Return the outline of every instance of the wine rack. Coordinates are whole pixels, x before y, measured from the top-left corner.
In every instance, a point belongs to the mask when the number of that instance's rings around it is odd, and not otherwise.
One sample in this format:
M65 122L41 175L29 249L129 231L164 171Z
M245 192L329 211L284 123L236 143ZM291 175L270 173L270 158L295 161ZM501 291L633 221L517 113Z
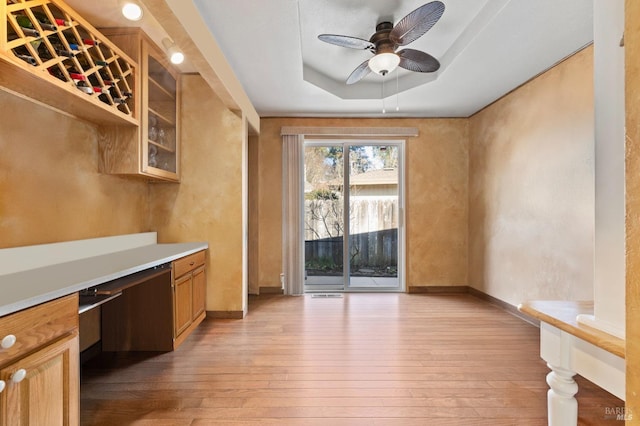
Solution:
M0 3L6 18L0 26L0 73L11 72L19 74L8 81L8 77L0 79L0 84L10 89L62 110L97 123L138 124L136 105L136 63L115 45L68 6L59 0L5 0Z

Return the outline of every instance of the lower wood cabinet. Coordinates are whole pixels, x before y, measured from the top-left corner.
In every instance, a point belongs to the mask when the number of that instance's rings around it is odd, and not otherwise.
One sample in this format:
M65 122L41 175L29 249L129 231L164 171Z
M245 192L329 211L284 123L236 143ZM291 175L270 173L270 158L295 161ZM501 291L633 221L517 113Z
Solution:
M0 341L5 348L0 347L0 419L0 425L68 425L73 426L79 424L79 360L78 337L78 298L76 294L58 299L0 318Z
M191 274L189 274L174 280L174 313L175 311L174 334L177 338L179 336L192 324L192 304L193 282Z
M191 332L206 316L205 306L206 302L206 284L205 261L205 252L201 251L181 259L176 260L173 264L174 320L174 337L177 347Z
M193 298L192 303L193 321L197 321L201 316L203 319L206 314L206 279L205 268L204 265L194 270L192 275L193 279Z
M170 351L176 349L190 334L206 316L205 306L206 296L205 251L201 251L172 262L171 268L161 269L153 276L123 290L120 296L102 306L102 351Z

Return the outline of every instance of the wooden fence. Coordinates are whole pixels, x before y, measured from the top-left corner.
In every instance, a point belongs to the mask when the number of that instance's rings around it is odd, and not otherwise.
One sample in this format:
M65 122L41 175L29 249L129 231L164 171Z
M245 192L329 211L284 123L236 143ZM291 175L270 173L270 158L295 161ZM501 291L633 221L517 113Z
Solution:
M383 274L394 273L397 269L398 253L398 212L397 199L390 197L366 197L350 200L350 251L349 256L352 274L362 270L364 274ZM305 262L308 274L326 274L332 271L342 271L343 263L343 225L342 200L305 200Z

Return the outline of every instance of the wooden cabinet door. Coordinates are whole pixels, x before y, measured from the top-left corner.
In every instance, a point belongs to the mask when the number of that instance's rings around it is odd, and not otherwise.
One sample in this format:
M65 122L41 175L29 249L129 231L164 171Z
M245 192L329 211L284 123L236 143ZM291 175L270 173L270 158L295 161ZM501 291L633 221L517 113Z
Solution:
M188 328L192 321L192 275L189 273L175 280L174 287L174 323L175 337L178 337L184 330Z
M79 424L79 360L78 337L74 334L49 345L34 353L11 364L0 370L0 380L4 380L7 384L6 388L0 395L0 425L4 426L31 425L74 426ZM26 375L23 380L14 384L10 378L20 370L24 370Z
M206 305L206 280L205 267L203 266L193 271L193 276L192 280L193 284L193 315L192 319L195 320L205 311Z

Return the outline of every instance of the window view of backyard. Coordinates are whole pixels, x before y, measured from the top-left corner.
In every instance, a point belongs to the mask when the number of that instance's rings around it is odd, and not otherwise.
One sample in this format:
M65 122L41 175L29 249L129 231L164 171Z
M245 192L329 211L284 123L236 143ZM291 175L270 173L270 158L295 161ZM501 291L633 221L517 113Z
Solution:
M319 145L314 144L305 147L305 215L304 222L306 287L341 286L355 287L396 288L398 284L398 225L399 221L398 146L366 145ZM345 191L345 169L348 173L348 191ZM345 215L345 198L348 198L348 211ZM345 237L348 243L345 256ZM345 281L344 274L348 274L349 279ZM346 160L348 167L343 167Z

